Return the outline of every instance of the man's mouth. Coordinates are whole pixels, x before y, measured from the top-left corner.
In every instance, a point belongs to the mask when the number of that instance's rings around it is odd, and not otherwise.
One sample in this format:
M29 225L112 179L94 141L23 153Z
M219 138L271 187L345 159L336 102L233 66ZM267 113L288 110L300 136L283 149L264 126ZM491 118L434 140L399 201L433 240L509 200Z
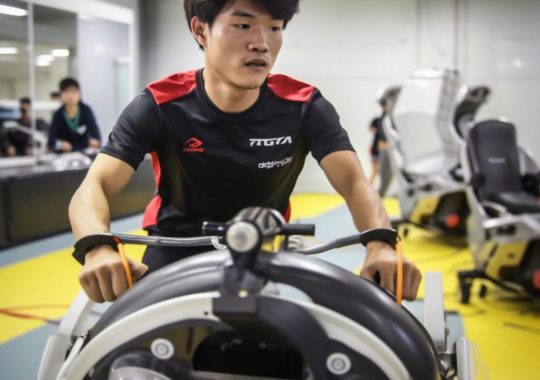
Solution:
M245 64L245 66L252 67L259 67L263 68L268 66L268 64L266 60L262 59L254 59L247 61Z

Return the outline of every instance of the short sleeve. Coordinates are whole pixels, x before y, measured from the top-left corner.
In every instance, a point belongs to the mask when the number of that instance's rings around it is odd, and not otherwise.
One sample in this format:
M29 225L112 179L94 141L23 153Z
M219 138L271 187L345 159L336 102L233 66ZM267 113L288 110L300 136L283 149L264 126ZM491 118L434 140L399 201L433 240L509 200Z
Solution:
M146 154L155 150L160 139L162 131L159 108L155 102L151 94L145 90L142 94L138 95L123 111L108 138L108 140L101 150L101 152L117 158L127 163L136 169Z
M321 95L319 91L316 91L308 108L304 126L305 136L307 144L314 158L319 162L327 155L336 151L347 150L355 151L351 144L347 133L340 124L339 117L334 107Z

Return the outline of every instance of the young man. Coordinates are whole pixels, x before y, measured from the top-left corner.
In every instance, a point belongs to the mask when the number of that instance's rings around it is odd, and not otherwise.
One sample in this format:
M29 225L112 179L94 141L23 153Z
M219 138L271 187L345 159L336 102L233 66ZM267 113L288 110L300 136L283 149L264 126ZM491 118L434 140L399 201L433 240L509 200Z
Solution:
M344 197L359 230L389 226L388 217L376 192L369 183L333 108L315 88L282 75L268 75L282 45L282 31L297 10L299 0L184 0L184 8L192 34L204 53L205 65L202 70L177 74L152 84L127 107L73 198L70 207L70 218L76 238L109 230L108 200L124 187L147 152L152 154L158 192L147 208L143 223L149 233L170 236L191 236L199 234L203 220L226 221L246 206L272 207L287 215L289 211L289 197L309 151L317 159L334 188ZM115 300L126 288L125 274L117 252L109 246L99 246L88 252L80 276L82 287L95 302ZM371 241L361 275L371 279L379 277L382 286L393 292L397 258L392 247L381 241ZM181 258L202 251L193 249L184 251L148 248L143 258L143 264L131 261L130 265L135 278ZM415 299L421 276L417 268L406 261L404 268L404 298Z
M53 117L49 131L48 146L51 151L61 153L83 150L87 148L99 148L101 139L99 130L93 113L90 107L81 101L79 82L71 78L65 78L60 83L60 96L63 103L62 107L56 111Z
M393 174L391 166L390 159L388 152L388 146L382 123L388 111L388 105L386 99L381 101L382 114L379 119L379 124L377 132L377 141L378 159L379 163L378 167L380 180L378 191L380 197L383 198L388 190L393 178Z
M382 121L385 115L386 111L386 100L382 100L378 102L383 111L382 115L377 117L372 120L369 126L369 129L373 136L372 142L370 146L371 166L371 171L369 179L370 183L373 185L379 173L379 161L380 157L379 144L380 138L383 132L382 129Z

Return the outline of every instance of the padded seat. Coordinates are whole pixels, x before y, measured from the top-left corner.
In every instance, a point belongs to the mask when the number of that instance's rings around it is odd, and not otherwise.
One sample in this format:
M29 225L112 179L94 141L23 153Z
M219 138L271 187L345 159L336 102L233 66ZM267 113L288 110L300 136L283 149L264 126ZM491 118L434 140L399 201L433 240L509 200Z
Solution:
M540 205L538 202L536 197L531 194L524 191L519 192L509 192L495 193L488 197L491 201L498 203L505 207L509 212L514 214L533 213L540 213Z
M515 125L499 120L489 120L478 123L471 129L467 138L467 151L471 166L472 177L480 179L474 186L480 201L490 201L504 206L512 214L534 213L540 213L540 206L535 195L526 191L520 171L519 150L517 142Z

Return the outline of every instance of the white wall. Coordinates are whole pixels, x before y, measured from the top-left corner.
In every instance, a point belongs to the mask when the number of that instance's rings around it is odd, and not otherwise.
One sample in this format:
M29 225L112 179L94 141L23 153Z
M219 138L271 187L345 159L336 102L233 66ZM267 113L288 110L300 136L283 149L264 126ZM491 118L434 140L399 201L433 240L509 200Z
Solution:
M540 158L539 134L540 114L536 105L536 93L540 83L540 0L412 0L310 0L301 2L301 13L293 19L284 35L284 46L273 71L288 74L317 86L336 107L367 172L369 168L368 148L371 138L366 124L377 114L376 93L382 85L403 82L416 67L433 66L461 69L465 82L492 86L493 94L489 104L480 112L480 117L497 117L504 114L516 122L522 143ZM188 31L180 1L176 0L141 1L142 32L141 55L141 81L140 86L174 72L200 67L203 63L202 55ZM313 159L309 159L297 186L297 191L329 191L330 187Z
M456 38L458 37L455 32L456 23L460 22L460 14L456 6L468 0L416 0L416 30L417 48L415 61L417 66L424 66L446 67L457 68L457 59L461 51L456 49Z
M518 130L518 137L521 144L533 153L538 162L540 158L540 113L538 103L538 96L540 89L540 0L524 0L508 2L503 0L474 0L469 3L468 27L469 31L466 54L466 76L469 82L489 85L493 91L490 101L479 113L482 118L505 116L515 123Z
M139 50L140 58L140 82L139 86L141 90L149 83L176 72L194 69L203 66L203 54L199 50L189 31L182 7L182 1L174 0L144 1L140 2L140 26L141 30L140 37L141 42Z
M121 111L117 109L116 100L116 63L119 59L128 56L129 40L129 26L122 24L105 20L79 18L78 26L79 70L78 77L80 82L83 101L90 105L94 112L104 140L105 140L116 121Z

